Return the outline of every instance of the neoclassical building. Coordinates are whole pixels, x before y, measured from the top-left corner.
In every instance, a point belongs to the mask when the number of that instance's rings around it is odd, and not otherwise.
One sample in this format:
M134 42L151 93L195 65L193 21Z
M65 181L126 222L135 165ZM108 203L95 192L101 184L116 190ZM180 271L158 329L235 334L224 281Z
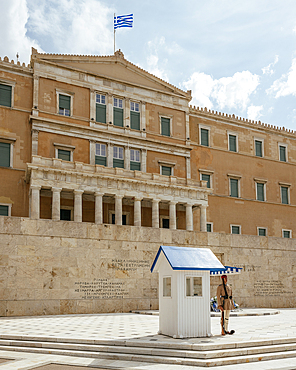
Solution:
M32 48L31 63L27 66L9 61L6 56L0 63L0 171L3 179L0 186L0 215L95 223L139 226L267 236L293 237L295 205L294 193L296 154L295 133L288 130L190 106L191 92L181 90L154 76L126 60L121 50L110 56L93 56L41 54Z

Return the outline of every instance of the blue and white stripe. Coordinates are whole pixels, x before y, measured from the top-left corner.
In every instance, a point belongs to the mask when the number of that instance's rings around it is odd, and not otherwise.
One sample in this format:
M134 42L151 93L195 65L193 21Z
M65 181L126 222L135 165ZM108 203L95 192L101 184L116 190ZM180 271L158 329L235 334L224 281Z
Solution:
M126 27L131 28L133 27L133 14L128 14L130 15L114 16L114 29Z

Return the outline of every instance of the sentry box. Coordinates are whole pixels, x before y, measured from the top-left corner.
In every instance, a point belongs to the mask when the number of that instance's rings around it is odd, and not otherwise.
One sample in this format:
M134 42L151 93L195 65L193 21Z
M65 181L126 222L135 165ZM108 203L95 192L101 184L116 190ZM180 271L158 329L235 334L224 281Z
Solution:
M210 304L210 276L239 273L241 269L229 267L224 267L211 250L207 248L196 248L165 246L161 246L158 251L151 268L151 272L159 272L159 334L167 335L176 338L201 337L207 337L211 336Z

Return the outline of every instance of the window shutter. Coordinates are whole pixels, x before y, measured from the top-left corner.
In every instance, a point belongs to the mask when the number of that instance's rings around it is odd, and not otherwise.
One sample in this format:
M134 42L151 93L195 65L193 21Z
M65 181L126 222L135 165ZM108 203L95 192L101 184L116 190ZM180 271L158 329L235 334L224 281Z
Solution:
M9 212L9 207L4 205L0 205L0 216L8 216Z
M141 163L139 162L130 161L130 170L134 170L141 171Z
M239 226L232 226L232 234L240 234L240 230Z
M206 129L201 129L201 145L205 146L209 146L209 131Z
M237 151L236 144L236 136L234 135L229 135L229 150L233 152L236 152Z
M165 136L170 136L170 119L161 117L161 134Z
M203 181L207 181L207 188L210 188L210 175L204 174L202 174L202 179Z
M262 201L264 201L264 184L260 183L257 183L257 200Z
M138 112L130 111L130 117L131 129L140 130L140 113Z
M6 143L1 143L0 141L0 166L5 167L10 167L10 144Z
M58 158L66 161L71 161L71 152L67 150L58 149Z
M286 147L284 146L280 146L280 161L282 161L286 162Z
M230 179L230 195L233 197L238 197L238 180L236 179Z
M113 167L116 168L116 167L120 168L124 168L124 160L122 159L115 159L114 157L113 162Z
M166 166L162 166L162 175L169 176L171 176L171 169L172 171L171 167Z
M212 224L207 223L207 232L212 232Z
M96 104L96 122L106 123L106 105L98 104Z
M259 228L258 231L258 235L261 236L266 236L266 229L262 228Z
M260 141L255 141L255 152L256 156L261 157L262 157L262 142Z
M290 231L286 230L284 230L283 233L283 237L286 238L290 238Z
M288 188L286 187L281 187L282 203L283 204L288 204Z
M11 101L12 87L7 85L4 85L0 84L0 105L4 106L11 107Z
M106 157L100 156L95 156L95 164L97 165L101 165L106 166Z
M123 127L123 109L114 107L113 110L113 122L114 126L118 126Z
M66 109L70 111L70 107L71 97L69 96L67 96L59 94L59 108L62 109Z

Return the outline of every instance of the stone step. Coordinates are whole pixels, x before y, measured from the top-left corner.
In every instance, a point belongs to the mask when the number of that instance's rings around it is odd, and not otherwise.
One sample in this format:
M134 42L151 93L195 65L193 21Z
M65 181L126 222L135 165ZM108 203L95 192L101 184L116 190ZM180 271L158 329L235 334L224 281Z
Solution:
M278 352L296 351L296 343L294 343L248 347L244 348L220 349L204 351L190 349L192 350L184 349L169 349L146 347L140 347L118 346L114 345L110 346L104 345L93 345L69 343L30 341L14 341L0 340L0 346L20 347L31 348L56 349L62 350L79 351L101 352L142 355L155 356L188 358L199 359L212 359L228 357L243 356L273 353Z
M208 351L184 350L174 350L155 348L112 346L88 345L73 343L67 343L31 341L18 341L0 340L0 350L8 350L22 352L27 352L49 354L96 358L112 360L148 362L153 363L174 364L207 367L227 365L290 358L296 357L295 343L274 346L276 350L272 351L272 346L267 346L251 347L245 348L245 351L234 349L224 351L220 350Z

